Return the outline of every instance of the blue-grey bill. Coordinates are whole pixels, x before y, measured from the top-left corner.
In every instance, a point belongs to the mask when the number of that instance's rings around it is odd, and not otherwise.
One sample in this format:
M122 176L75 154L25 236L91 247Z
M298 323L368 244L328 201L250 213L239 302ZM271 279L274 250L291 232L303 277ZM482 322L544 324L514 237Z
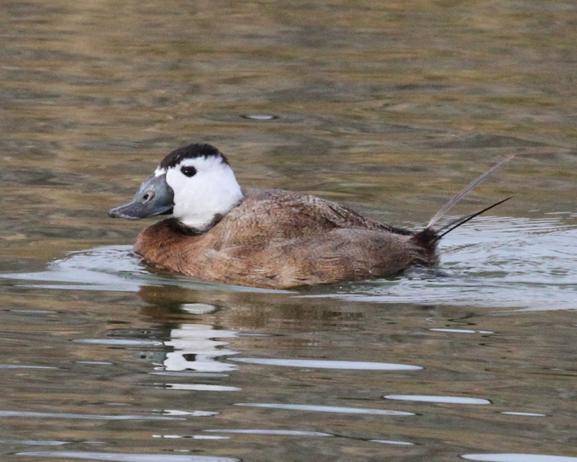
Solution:
M138 219L165 214L172 214L173 206L173 191L167 183L165 175L152 176L143 182L138 191L135 195L132 202L120 206L109 210L108 215L113 218Z

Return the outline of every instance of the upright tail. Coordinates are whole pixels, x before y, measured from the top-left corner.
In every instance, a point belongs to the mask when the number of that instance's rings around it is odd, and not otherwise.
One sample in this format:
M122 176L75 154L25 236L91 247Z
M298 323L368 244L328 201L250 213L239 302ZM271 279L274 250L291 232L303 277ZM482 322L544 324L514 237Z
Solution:
M413 236L413 239L420 243L423 247L428 247L434 250L435 244L443 237L452 231L485 212L509 200L512 196L501 200L488 206L481 210L471 214L463 216L452 221L437 229L433 228L443 216L444 216L456 205L462 201L467 195L488 178L497 170L506 163L515 157L515 155L511 155L501 160L487 171L467 185L462 191L452 197L448 202L444 204L430 220L424 229Z

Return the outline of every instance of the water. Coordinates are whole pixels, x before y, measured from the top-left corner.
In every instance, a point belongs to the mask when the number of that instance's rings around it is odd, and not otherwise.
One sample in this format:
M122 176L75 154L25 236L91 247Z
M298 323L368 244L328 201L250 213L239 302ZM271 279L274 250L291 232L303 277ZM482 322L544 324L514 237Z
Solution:
M13 0L0 8L0 206L0 370L0 458L4 461L73 460L187 462L299 460L461 460L562 462L577 459L576 415L577 275L575 270L577 157L576 148L575 48L577 8L572 1L374 2L157 2L48 2ZM453 213L465 214L512 194L513 200L450 235L442 243L439 269L413 270L398 278L289 291L258 290L196 281L147 269L130 250L137 232L148 223L108 220L105 210L126 200L167 151L186 141L209 141L225 151L243 184L306 191L346 203L381 221L416 228L423 225L449 196L498 159L515 152L516 158Z

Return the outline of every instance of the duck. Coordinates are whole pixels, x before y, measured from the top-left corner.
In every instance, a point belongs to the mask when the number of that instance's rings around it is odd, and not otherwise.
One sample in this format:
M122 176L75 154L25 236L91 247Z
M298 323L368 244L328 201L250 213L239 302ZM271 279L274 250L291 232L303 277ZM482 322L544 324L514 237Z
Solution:
M171 215L140 231L133 250L151 267L209 282L272 289L286 289L323 284L331 284L395 276L414 266L432 267L438 264L438 243L443 236L484 212L506 201L509 197L472 214L451 221L442 227L435 227L436 223L467 194L509 159L503 159L448 201L421 230L415 231L382 223L366 217L346 206L309 194L278 189L241 188L228 158L211 144L192 143L173 150L166 155L151 175L139 187L131 202L108 210L109 217L133 219Z

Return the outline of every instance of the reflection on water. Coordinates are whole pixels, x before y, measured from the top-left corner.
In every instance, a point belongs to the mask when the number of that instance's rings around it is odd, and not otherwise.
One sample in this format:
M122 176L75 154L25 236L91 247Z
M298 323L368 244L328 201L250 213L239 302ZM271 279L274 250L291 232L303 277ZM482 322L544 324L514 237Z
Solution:
M218 360L224 357L238 352L223 347L228 343L216 339L220 339L238 336L237 332L220 330L214 331L210 325L182 324L180 328L171 330L169 336L170 340L164 342L165 346L170 347L174 350L167 353L162 365L162 371L174 371L193 370L201 372L226 372L236 370L236 366Z
M3 353L14 364L30 365L30 357L37 357L41 368L21 369L30 379L5 375L3 384L27 400L22 409L16 402L0 413L10 428L3 447L16 449L20 457L102 460L170 460L174 457L206 457L191 453L201 447L213 457L236 457L248 450L269 461L276 445L296 445L294 451L308 451L310 439L336 456L344 447L366 458L401 450L410 457L423 458L432 447L446 455L464 453L461 448L491 449L499 445L502 437L523 429L513 440L506 436L507 447L518 451L530 444L543 419L568 437L573 437L566 400L559 399L559 393L570 393L574 379L571 335L575 336L575 326L564 325L563 311L529 313L477 308L360 304L327 298L304 298L290 294L201 290L176 285L142 286L136 298L132 292L91 291L89 284L82 290L52 290L57 305L39 314L21 307L32 306L17 295L24 290L33 302L44 290L24 288L16 283L6 289L5 297L20 308L4 313ZM17 433L32 428L44 450L21 450L29 444L16 444ZM116 431L122 431L122 441L137 441L141 450L117 452ZM546 328L536 332L526 316L539 317L537 321L558 333L552 337ZM96 436L115 445L95 450L89 446ZM41 441L61 441L72 449L55 451ZM52 350L38 357L35 343L52 345ZM63 359L76 358L73 364L62 365ZM76 296L73 304L66 303L72 293ZM483 430L486 441L475 438ZM49 330L43 329L47 321L54 326ZM17 353L7 354L8 344ZM47 424L51 421L59 422L58 428ZM95 303L93 294L102 294Z
M127 0L120 3L10 0L0 8L0 207L0 389L1 461L66 460L184 462L300 460L462 460L558 462L576 460L575 413L577 274L575 270L577 158L575 154L575 1L416 1L234 2ZM511 194L514 200L449 235L441 244L442 264L433 270L414 269L401 277L289 291L268 291L206 283L148 270L131 252L130 245L145 223L110 221L104 212L132 191L163 154L184 142L212 142L226 153L243 185L307 191L348 204L381 221L419 229L448 198L497 159L515 153L517 158L454 212L463 215Z

